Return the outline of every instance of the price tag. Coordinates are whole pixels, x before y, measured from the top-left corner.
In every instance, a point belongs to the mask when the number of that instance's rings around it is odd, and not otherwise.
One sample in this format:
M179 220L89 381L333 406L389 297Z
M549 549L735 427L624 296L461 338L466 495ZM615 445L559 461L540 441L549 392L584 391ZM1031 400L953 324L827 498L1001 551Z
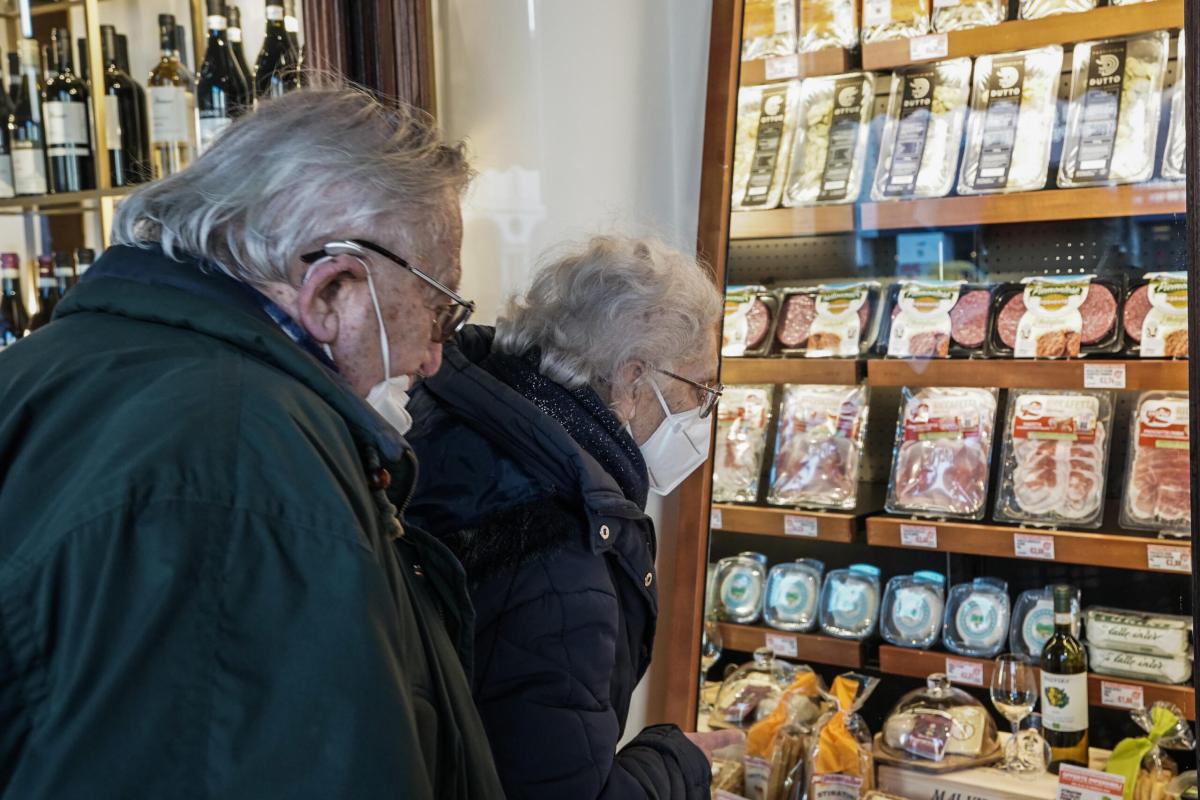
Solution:
M910 40L910 61L922 61L946 58L948 54L948 38L946 34L934 34L914 38Z
M798 54L774 57L765 60L765 77L767 81L781 80L799 77L800 71Z
M935 526L921 525L901 524L900 531L901 545L905 547L918 547L932 549L936 549L938 545L937 538L937 530Z
M765 634L765 646L773 651L776 656L785 657L796 657L798 654L797 638L793 636L774 634Z
M787 514L784 518L784 530L786 535L813 538L818 537L818 521L816 517L795 515Z
M961 0L934 0L933 5L935 9L939 8L956 7L961 6Z
M1055 537L1022 533L1014 533L1014 557L1054 561L1055 557Z
M945 672L951 682L960 684L980 687L984 686L984 671L982 663L962 660L946 657Z
M722 510L714 507L710 512L710 528L715 529L723 529L723 519Z
M1126 709L1140 709L1145 707L1144 691L1143 687L1107 681L1101 681L1101 704L1106 707Z
M1088 363L1084 365L1084 388L1095 389L1126 389L1126 364L1110 364Z
M1111 800L1124 796L1125 776L1085 769L1074 765L1063 764L1060 769L1056 800Z
M1191 573L1191 548L1150 544L1147 548L1147 561L1149 569L1186 573Z

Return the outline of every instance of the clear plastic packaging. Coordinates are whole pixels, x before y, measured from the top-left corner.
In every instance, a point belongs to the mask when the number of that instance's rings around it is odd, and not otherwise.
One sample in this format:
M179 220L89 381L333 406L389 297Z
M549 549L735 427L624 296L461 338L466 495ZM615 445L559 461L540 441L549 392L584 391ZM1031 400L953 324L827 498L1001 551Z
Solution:
M970 58L960 58L897 70L893 81L871 197L876 201L909 198L933 198L946 196L954 186L969 99L972 66Z
M767 559L765 555L753 552L744 552L735 556L724 558L717 562L714 580L716 591L716 613L722 620L734 623L744 624L758 621L762 611L767 567Z
M929 33L931 29L930 8L930 0L863 0L863 43L868 43L917 37Z
M1032 191L1045 188L1047 178L1057 111L1058 89L1063 59L1063 47L1054 45L1038 49L1004 55L982 55L975 62L972 100L964 155L958 185L959 195Z
M858 4L857 0L800 0L799 35L798 52L809 53L831 48L853 49L858 45L859 35Z
M763 647L755 650L752 661L742 665L725 679L718 691L714 706L714 716L723 723L740 727L747 727L771 714L776 707L784 691L791 683L797 672L811 669L801 666L793 668L775 658L774 653L770 648Z
M1123 776L1134 800L1160 800L1171 795L1168 788L1179 775L1179 765L1165 750L1169 749L1187 752L1196 750L1196 741L1190 725L1181 709L1173 704L1165 701L1157 701L1149 708L1136 708L1130 713L1134 722L1146 736L1121 740L1112 752L1106 771Z
M884 596L879 629L884 640L896 646L921 649L927 649L935 645L940 637L945 603L945 578L939 572L920 571L912 575L896 576L889 580Z
M880 679L848 672L836 678L826 697L835 704L836 710L823 716L817 725L812 744L805 761L806 792L804 796L809 800L858 800L874 788L874 760L872 752L872 735L859 711L878 685Z
M796 0L744 0L742 40L742 60L752 60L795 53L797 45Z
M1156 614L1103 607L1089 607L1086 612L1086 627L1088 643L1106 649L1167 657L1179 657L1190 653L1193 623L1192 618L1180 615Z
M1184 533L1190 531L1190 496L1191 464L1189 444L1189 413L1187 393L1154 391L1140 394L1132 416L1130 429L1129 454L1120 524L1127 528Z
M745 776L745 796L762 800L786 800L788 788L798 785L798 774L802 771L804 755L811 745L813 726L828 709L829 704L824 700L825 690L819 676L810 670L797 671L795 680L784 692L770 715L751 726L746 736L744 764Z
M868 414L868 390L866 386L831 386L787 385L783 389L768 499L770 504L852 510L857 502L859 472Z
M943 518L981 519L986 509L997 402L996 389L932 387L916 390L905 387L902 391L902 405L897 427L892 473L885 507L889 512Z
M927 686L904 695L886 719L880 745L884 753L892 758L915 762L927 761L940 762L949 757L958 756L971 759L982 758L999 753L999 739L995 724L987 710L979 701L964 691L953 687L945 674L935 673L927 677Z
M1111 277L1082 274L1033 275L1016 282L1002 284L993 294L992 330L989 340L989 354L995 357L1042 358L1073 358L1083 354L1119 352L1123 346L1123 326L1118 324L1124 291L1123 280Z
M724 317L722 331L722 357L740 357L753 354L770 341L775 300L764 287L753 285L737 285L726 288L724 307Z
M1091 10L1097 7L1099 0L1020 0L1019 11L1019 17L1023 20L1039 19L1065 13L1077 13Z
M769 210L779 206L786 175L792 139L796 126L800 92L800 80L744 87L739 89L731 205L733 210Z
M1127 345L1126 352L1145 358L1188 358L1189 345L1188 314L1189 290L1187 273L1181 271L1147 273L1129 287L1122 310L1122 320Z
M957 280L903 279L889 287L891 313L884 314L879 340L887 357L924 358L967 357L982 355L986 346L991 302L991 287L984 284L971 284Z
M1027 590L1019 596L1013 608L1009 636L1009 651L1038 660L1043 649L1055 629L1053 603L1053 586L1048 586L1043 589ZM1081 593L1073 587L1072 608L1072 633L1078 638L1080 634L1082 617L1080 602Z
M997 25L1006 20L1008 0L934 0L932 22L934 31L940 33Z
M1099 647L1088 643L1088 663L1090 671L1097 674L1167 684L1184 684L1191 678L1193 669L1193 659L1191 655L1172 657L1130 653Z
M880 571L877 567L865 564L853 564L849 568L830 571L823 584L819 614L821 630L826 634L845 639L865 640L874 633L879 616L881 593Z
M882 296L880 284L875 281L855 281L803 287L788 287L780 290L778 321L775 328L773 352L789 356L822 357L863 357L876 345L881 325Z
M772 567L767 577L764 619L768 625L782 630L797 631L809 631L816 625L824 566L823 562L813 559L799 559L794 562L782 563Z
M950 651L960 655L984 658L991 658L1003 651L1007 637L1011 611L1007 583L996 578L978 578L970 583L959 584L952 588L948 598L943 628L943 644Z
M1102 521L1114 399L1108 391L1011 390L1001 466L1001 482L994 513L996 520L1048 526L1098 527Z
M808 78L802 84L797 130L794 139L783 204L788 207L822 204L855 203L859 198L863 183L874 103L876 78L873 73L856 72L843 75Z
M727 386L717 408L717 431L715 444L712 498L714 502L753 502L757 500L772 406L774 387L770 385Z
M1154 173L1162 93L1169 51L1169 35L1165 30L1127 38L1077 44L1074 48L1070 106L1058 178L1059 188L1136 183L1150 179Z
M1171 116L1166 149L1164 153L1161 174L1164 179L1176 181L1186 180L1186 86L1184 65L1186 61L1186 49L1185 34L1181 31L1178 40L1178 62L1177 77L1172 91Z

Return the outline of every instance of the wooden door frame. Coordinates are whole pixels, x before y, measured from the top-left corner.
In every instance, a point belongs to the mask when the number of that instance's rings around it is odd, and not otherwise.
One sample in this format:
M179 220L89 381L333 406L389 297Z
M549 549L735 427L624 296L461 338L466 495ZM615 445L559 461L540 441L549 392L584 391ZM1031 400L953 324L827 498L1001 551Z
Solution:
M1200 285L1200 170L1200 147L1193 146L1196 132L1200 130L1200 58L1195 58L1196 43L1200 43L1200 7L1195 3L1185 3L1184 20L1189 53L1185 66L1186 94L1186 123L1190 136L1186 154L1187 216L1186 246L1188 281L1191 293L1195 296L1195 287ZM1200 369L1197 362L1200 356L1200 303L1193 295L1189 304L1189 415L1190 441L1200 441ZM1194 458L1191 474L1192 564L1192 602L1194 623L1200 631L1200 582L1197 578L1195 555L1200 549L1200 471L1196 469ZM1200 674L1193 674L1193 686L1200 691ZM1196 752L1200 758L1200 741Z

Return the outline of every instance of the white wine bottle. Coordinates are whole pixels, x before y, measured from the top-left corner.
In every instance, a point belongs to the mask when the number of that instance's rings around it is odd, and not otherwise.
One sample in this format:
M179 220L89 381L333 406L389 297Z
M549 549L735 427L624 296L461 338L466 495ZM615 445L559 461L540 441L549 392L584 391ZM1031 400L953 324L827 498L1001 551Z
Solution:
M192 75L181 62L176 32L175 16L162 13L159 17L161 58L148 78L151 157L154 178L160 179L186 168L196 154L196 131L195 85Z
M1050 770L1055 773L1063 762L1088 767L1088 683L1086 650L1072 632L1072 588L1065 585L1057 585L1053 587L1055 631L1044 647L1041 657L1041 708L1045 737L1052 750Z

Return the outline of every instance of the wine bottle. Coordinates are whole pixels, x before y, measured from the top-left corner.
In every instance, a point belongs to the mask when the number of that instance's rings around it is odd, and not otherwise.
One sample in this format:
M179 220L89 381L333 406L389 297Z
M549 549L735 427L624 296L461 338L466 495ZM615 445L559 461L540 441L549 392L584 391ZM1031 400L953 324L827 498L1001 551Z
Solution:
M49 323L54 309L61 296L55 276L53 255L48 255L37 256L37 296L38 310L31 315L29 326L30 332L35 331Z
M242 76L230 49L226 36L227 22L224 0L207 0L209 34L204 58L199 74L197 103L199 114L199 153L203 153L234 120L250 108L252 101L250 89Z
M0 253L0 349L12 344L26 333L29 322L29 316L24 305L20 277L20 259L16 253Z
M87 271L91 267L95 260L95 251L89 248L77 248L75 251L76 273L78 279L82 279Z
M121 69L117 59L117 36L115 28L110 25L100 25L104 72L104 97L106 121L106 140L112 185L117 187L131 185L143 181L145 156L142 135L142 113L133 79Z
M228 38L233 55L240 71L248 86L253 82L253 76L245 59L243 43L243 32L241 26L241 15L239 7L230 5L228 9L229 18Z
M298 19L296 13L296 4L295 0L283 0L284 8L284 24L288 39L295 59L299 59L300 44L298 35L300 28Z
M8 88L7 93L14 108L20 93L21 83L21 57L19 52L10 52L7 57L8 71Z
M19 42L21 83L14 112L8 120L15 192L21 196L46 194L48 190L43 130L42 125L41 90L39 79L39 54L37 41L30 39L24 39Z
M136 105L138 113L140 149L134 157L134 168L139 177L138 182L153 180L153 167L150 152L149 108L146 90L133 78L128 55L128 40L126 35L117 33L115 37L116 43L115 59L118 69L126 75L136 97Z
M282 0L266 0L266 29L263 44L256 63L255 79L256 83L256 94L259 99L279 96L298 87L297 79L298 75L296 55L290 42L284 21L284 9Z
M59 251L54 254L54 273L58 296L60 299L78 282L72 253L68 251Z
M55 74L45 86L42 93L47 157L51 192L76 192L94 188L94 165L88 121L88 91L86 86L73 70L72 44L67 28L54 28L51 41L51 60L55 67Z
M1086 651L1073 633L1072 602L1072 588L1065 585L1056 585L1053 589L1055 631L1045 645L1041 657L1041 708L1045 737L1052 750L1051 771L1057 774L1059 766L1064 763L1088 766L1088 684Z
M5 124L0 124L0 198L10 198L15 196L15 189L13 181L11 153L11 140L7 125L8 118L14 113L15 108L6 91L0 91L0 119Z
M196 156L195 119L195 85L191 74L181 62L177 48L175 17L170 14L160 14L159 19L161 58L148 79L149 94L151 159L154 178L163 178L187 167Z

